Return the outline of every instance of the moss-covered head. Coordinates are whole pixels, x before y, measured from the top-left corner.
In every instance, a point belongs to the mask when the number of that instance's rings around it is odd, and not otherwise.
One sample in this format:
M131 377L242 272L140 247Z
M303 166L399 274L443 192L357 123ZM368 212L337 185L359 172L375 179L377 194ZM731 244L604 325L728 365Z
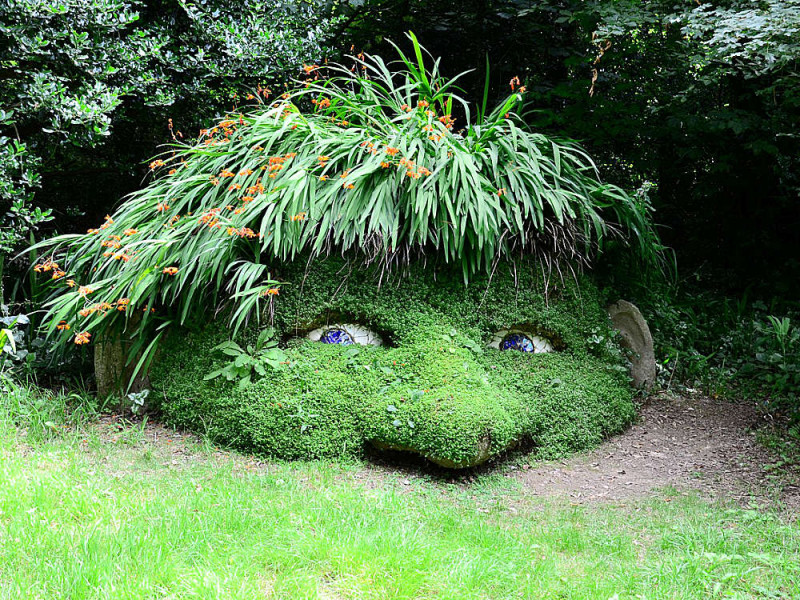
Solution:
M314 458L362 454L366 444L416 452L448 468L480 464L522 441L530 440L545 455L555 455L587 447L622 429L634 415L631 392L595 288L587 282L568 282L546 293L532 269L516 270L501 266L492 278L465 285L460 276L447 269L413 267L408 275L378 284L377 272L331 259L314 263L310 269L283 273L289 282L274 301L273 323L285 355L285 363L244 385L223 378L203 379L232 359L213 350L228 334L223 326L212 323L201 331L176 333L165 343L151 379L165 400L162 409L172 423L206 431L212 438L245 450L282 458ZM382 340L382 345L337 344L311 340L308 333L343 323L357 326ZM488 347L496 334L515 329L548 342L553 352L531 353ZM254 324L241 342L253 342L260 327Z

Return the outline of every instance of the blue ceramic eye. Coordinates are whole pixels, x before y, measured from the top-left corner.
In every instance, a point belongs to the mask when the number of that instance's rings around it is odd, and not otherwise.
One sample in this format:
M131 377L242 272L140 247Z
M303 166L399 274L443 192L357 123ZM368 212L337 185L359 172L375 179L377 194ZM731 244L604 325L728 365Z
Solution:
M349 333L343 329L332 328L325 331L319 339L320 342L328 344L351 345L355 343Z
M504 337L500 345L500 350L514 350L524 352L535 352L535 346L532 340L526 335L519 333L512 333Z

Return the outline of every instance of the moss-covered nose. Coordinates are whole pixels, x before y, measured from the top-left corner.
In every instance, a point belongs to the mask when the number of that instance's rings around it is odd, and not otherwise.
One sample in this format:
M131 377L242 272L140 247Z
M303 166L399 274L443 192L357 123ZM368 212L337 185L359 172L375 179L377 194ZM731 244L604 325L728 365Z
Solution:
M520 405L506 390L493 384L473 352L456 342L437 342L415 346L416 361L410 366L416 390L409 393L405 385L387 390L370 404L363 421L366 427L366 439L377 447L417 452L436 463L451 468L470 467L482 463L510 446L519 436L520 419L515 413Z

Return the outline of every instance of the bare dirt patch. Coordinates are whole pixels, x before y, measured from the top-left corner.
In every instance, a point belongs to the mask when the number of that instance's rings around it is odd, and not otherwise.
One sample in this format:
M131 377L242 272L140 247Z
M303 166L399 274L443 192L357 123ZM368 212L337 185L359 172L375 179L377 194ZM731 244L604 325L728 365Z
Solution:
M639 421L626 432L607 441L591 453L521 470L517 475L531 494L543 496L564 496L579 502L608 500L617 501L653 495L656 491L671 487L683 492L694 490L709 498L731 499L740 503L777 504L793 512L800 508L800 487L795 473L775 478L766 467L775 462L775 457L756 440L756 430L765 425L765 417L753 403L723 401L702 397L677 397L655 394L642 402Z

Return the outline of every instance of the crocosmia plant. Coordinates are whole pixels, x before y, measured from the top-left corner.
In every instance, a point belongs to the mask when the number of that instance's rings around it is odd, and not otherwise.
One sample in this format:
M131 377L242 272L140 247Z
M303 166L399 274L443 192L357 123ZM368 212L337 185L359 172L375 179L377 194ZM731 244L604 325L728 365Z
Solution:
M385 275L425 259L449 266L464 285L504 264L534 264L548 273L587 265L610 236L629 244L647 259L658 254L658 242L649 222L649 207L619 188L601 182L590 158L576 144L530 131L518 116L526 90L515 80L507 100L489 112L485 102L476 109L458 96L457 79L446 79L411 35L415 53L388 64L378 56L354 55L352 65L306 65L296 88L276 98L261 89L250 95L253 105L214 124L190 144L176 144L150 164L154 180L88 233L56 237L36 247L46 258L35 268L50 280L51 296L46 307L48 333L62 349L114 334L133 341L129 352L140 370L148 368L166 332L207 321L218 314L235 337L245 324L272 320L286 285L303 286L303 280L281 278L288 265L337 254L374 271L376 291ZM319 341L333 346L352 346L355 333L344 328L321 331ZM545 343L513 331L502 346L533 353Z

